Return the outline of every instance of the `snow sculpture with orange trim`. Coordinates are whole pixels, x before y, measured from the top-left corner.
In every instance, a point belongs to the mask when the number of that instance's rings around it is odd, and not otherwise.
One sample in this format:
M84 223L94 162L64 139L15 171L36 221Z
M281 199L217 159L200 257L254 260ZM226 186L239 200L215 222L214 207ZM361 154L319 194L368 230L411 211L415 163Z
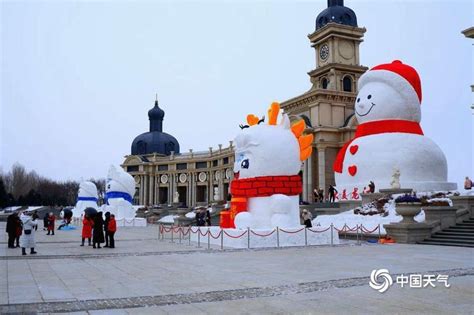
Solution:
M247 126L241 126L242 131L235 139L235 150L234 179L231 183L231 195L230 225L225 227L249 228L264 229L278 227L296 227L300 226L299 195L302 190L301 177L297 175L300 170L302 162L310 156L312 149L313 135L302 135L306 125L303 120L299 121L292 126L287 115L282 113L280 123L277 122L280 110L279 103L273 102L268 112L268 124L254 115L247 115Z

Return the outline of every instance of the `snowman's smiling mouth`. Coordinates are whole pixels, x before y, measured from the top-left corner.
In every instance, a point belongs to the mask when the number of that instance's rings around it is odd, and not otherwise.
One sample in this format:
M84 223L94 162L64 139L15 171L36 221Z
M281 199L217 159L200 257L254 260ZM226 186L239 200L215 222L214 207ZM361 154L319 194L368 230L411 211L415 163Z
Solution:
M376 104L372 103L371 103L372 105L368 111L364 114L359 114L357 111L356 109L355 111L358 116L365 116L369 114L372 109Z

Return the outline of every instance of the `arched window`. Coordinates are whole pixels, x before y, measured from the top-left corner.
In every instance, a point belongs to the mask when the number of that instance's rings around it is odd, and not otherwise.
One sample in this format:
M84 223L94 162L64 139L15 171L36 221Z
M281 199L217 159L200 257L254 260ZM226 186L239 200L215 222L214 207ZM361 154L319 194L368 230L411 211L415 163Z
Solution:
M328 85L328 83L329 83L327 78L325 77L321 79L321 88L323 89L327 89Z
M348 75L343 78L343 91L350 92L352 92L352 78Z

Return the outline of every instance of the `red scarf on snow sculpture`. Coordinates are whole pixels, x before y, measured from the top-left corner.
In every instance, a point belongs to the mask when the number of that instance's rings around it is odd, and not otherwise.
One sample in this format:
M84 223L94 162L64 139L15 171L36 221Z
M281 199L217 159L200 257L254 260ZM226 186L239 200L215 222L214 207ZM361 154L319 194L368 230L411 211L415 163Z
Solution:
M417 122L402 120L382 120L380 121L375 121L361 124L357 127L354 139L347 142L341 149L338 153L334 162L333 166L334 172L342 173L343 167L343 163L347 149L354 140L360 137L384 133L407 133L414 134L423 135L423 132L419 123Z
M268 197L274 194L282 194L290 196L299 195L302 191L302 186L301 177L297 174L292 176L265 176L250 178L232 180L231 185L231 192L232 198Z

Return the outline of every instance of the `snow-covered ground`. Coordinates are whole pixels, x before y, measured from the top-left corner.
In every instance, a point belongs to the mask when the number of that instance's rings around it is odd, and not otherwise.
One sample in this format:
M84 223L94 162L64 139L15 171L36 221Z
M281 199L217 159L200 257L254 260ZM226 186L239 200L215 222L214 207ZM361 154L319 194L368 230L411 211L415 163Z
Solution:
M166 216L165 216L159 220L157 221L160 223L166 223L170 224L174 223L174 219L179 217L179 215L168 215Z
M398 215L395 211L396 208L394 200L390 200L384 207L385 211L388 212L388 216L382 216L385 214L369 215L365 215L355 214L353 209L334 215L321 215L316 217L312 222L315 227L325 228L333 224L335 228L341 230L346 224L351 229L362 224L365 230L374 230L379 224L381 229L380 234L386 234L383 224L395 223L401 221L402 217ZM425 221L424 211L421 211L415 218L416 222L421 222ZM378 234L378 229L371 233L374 234Z

